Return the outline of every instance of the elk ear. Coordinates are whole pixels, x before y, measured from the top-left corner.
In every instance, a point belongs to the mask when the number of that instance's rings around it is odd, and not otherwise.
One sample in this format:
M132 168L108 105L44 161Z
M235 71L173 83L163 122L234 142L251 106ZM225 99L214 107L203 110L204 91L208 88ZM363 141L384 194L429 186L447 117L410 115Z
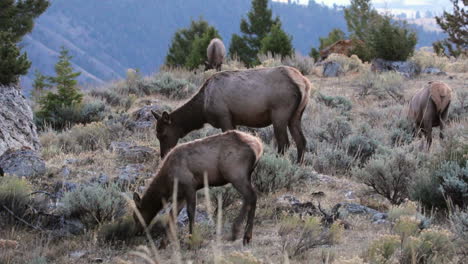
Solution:
M168 124L171 124L171 119L168 112L164 111L162 115L162 121Z
M162 116L152 110L151 111L152 115L154 116L156 120L159 120L161 117Z
M133 195L133 199L137 208L140 208L141 203L141 199L138 193L134 192Z

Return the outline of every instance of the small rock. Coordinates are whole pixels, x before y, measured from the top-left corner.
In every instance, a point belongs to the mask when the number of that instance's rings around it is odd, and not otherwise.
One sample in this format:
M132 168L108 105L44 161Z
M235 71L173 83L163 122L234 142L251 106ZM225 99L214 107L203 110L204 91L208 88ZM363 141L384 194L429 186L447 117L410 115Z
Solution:
M442 75L447 75L447 73L443 71L436 67L428 67L426 68L421 72L425 74Z
M357 198L354 192L352 191L348 191L347 193L346 191L345 198L349 200L353 200L357 199Z
M379 213L381 212L374 214L372 220L373 218L373 222L378 222L376 221L384 220L388 218L388 214L384 213Z
M127 142L122 142L114 141L113 143L112 141L109 148L111 152L119 152L124 150L125 149L130 147L131 145L131 143Z
M300 202L300 200L299 200L295 197L294 196L289 194L285 194L277 198L275 202L280 205L285 206L290 206L301 203Z
M63 197L65 192L70 192L75 190L78 186L78 184L73 182L65 182L59 181L55 183L54 189L55 195L57 198L61 198Z
M46 171L45 161L36 154L36 152L26 147L19 150L9 150L4 153L0 158L0 167L3 169L4 173L15 175L19 177L24 177L28 178L35 177L39 177L45 175Z
M381 212L379 212L377 211L368 207L362 205L350 203L343 203L341 208L345 210L347 212L351 214L370 214L374 215Z
M109 176L105 175L107 174L100 173L100 175L99 176L92 179L91 182L93 183L97 183L103 185L108 183L109 181Z
M313 204L312 202L305 202L303 203L295 197L289 194L285 194L277 198L275 202L276 202L276 207L275 209L277 213L282 212L287 212L291 214L298 213L296 214L305 215L313 215L317 213L316 208Z
M65 232L74 235L79 235L84 233L85 229L85 227L81 221L77 219L70 219L68 220L64 220L63 225L61 229Z
M213 225L213 223L210 219L207 212L203 210L197 208L195 214L195 223L202 223L210 225ZM178 225L181 226L185 226L189 224L189 220L187 212L186 207L184 207L179 214L177 220Z
M74 251L69 254L70 257L76 259L78 259L84 256L85 254L86 256L87 251L81 250L77 251Z
M142 163L148 161L152 159L156 156L156 151L151 148L143 146L139 146L133 145L127 142L112 142L110 147L111 151L116 152L119 159L126 162L137 163Z
M388 224L389 222L389 221L382 219L380 220L374 221L373 224Z
M116 179L117 184L124 186L127 186L131 184L135 183L136 180L141 177L146 176L144 172L145 167L141 164L130 164L125 166L118 169L118 176Z
M336 77L341 76L345 74L343 69L341 65L338 63L333 61L329 61L324 64L323 72L323 76L326 77Z
M321 191L317 191L319 192L315 192L311 193L311 196L315 198L325 197L325 193Z
M157 105L158 101L154 101L156 102L150 102L154 104L144 106L131 114L132 121L134 121L135 127L135 128L140 129L147 129L152 127L156 122L156 120L152 114L151 111L157 112L161 112L165 109L159 105Z
M70 165L78 163L80 161L77 159L70 158L72 159L65 159L64 164L66 165Z
M71 172L69 168L65 166L63 166L61 170L59 172L57 176L61 178L68 178L70 176Z

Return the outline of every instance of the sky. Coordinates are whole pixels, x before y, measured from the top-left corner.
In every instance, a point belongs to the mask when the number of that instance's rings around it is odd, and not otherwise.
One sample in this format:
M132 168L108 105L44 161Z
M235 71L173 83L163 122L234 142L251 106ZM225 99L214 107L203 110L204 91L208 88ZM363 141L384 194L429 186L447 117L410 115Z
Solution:
M413 16L418 9L423 15L425 11L431 11L432 13L441 14L444 10L448 11L452 10L451 2L448 0L372 0L371 2L375 8L380 11L390 10L390 12L394 14L398 14L404 12L408 14L409 16ZM332 7L334 3L338 5L349 5L350 0L314 0L318 3L323 3ZM297 0L302 4L307 4L310 0ZM287 0L274 0L272 1L287 2Z

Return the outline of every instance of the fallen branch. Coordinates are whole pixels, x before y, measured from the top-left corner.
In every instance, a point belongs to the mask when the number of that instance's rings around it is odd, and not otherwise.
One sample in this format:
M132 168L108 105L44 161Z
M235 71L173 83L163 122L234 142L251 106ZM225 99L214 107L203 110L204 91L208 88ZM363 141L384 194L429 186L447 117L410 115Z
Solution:
M35 191L29 194L28 196L30 196L40 193L40 194L44 194L50 197L55 199L56 197L57 199L57 196L48 192L39 190L40 191Z
M8 208L6 206L2 205L3 209L4 209L12 216L16 219L23 223L29 227L34 228L32 229L38 230L43 232L44 230L41 228L33 225L29 223L23 219L14 214L14 212L13 212Z

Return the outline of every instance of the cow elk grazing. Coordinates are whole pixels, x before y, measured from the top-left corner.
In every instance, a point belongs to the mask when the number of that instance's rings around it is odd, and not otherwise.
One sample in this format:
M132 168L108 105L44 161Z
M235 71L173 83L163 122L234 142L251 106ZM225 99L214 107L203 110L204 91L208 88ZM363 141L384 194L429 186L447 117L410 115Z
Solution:
M408 116L415 124L418 131L422 131L426 137L428 146L426 147L429 149L432 143L432 128L435 127L440 126L440 137L444 139L443 131L448 114L449 106L452 99L452 89L445 83L437 81L431 81L423 88L416 93L412 98L410 102Z
M257 137L238 131L231 131L179 145L169 152L152 181L141 198L138 194L134 192L134 202L147 226L155 216L163 207L164 201L168 201L173 196L174 182L177 178L177 215L186 203L189 220L190 235L193 231L196 201L196 191L204 187L204 174L207 174L208 186L220 186L230 183L243 196L243 205L239 215L233 224L232 237L234 241L247 212L247 222L243 240L244 244L249 243L252 237L253 222L256 208L256 194L251 182L251 175L263 152L263 145ZM137 230L141 231L143 227L134 213ZM170 215L174 215L171 210Z
M205 71L211 69L216 69L216 71L220 71L226 52L225 47L222 41L223 40L217 39L219 38L215 38L210 41L210 42L207 48L207 59L208 59L205 63Z
M160 153L163 158L172 147L176 145L179 139L194 130L202 128L206 122L217 128L221 128L223 132L234 129L239 125L258 128L273 125L275 137L278 144L278 152L283 154L289 146L289 141L287 131L288 127L297 147L297 163L302 162L306 145L306 140L301 127L301 118L308 103L311 90L311 85L308 79L295 69L291 67L279 66L281 67L255 69L240 71L226 71L215 74L206 81L195 95L186 103L171 113L163 112L162 115L152 112L157 121L157 137L160 142Z

